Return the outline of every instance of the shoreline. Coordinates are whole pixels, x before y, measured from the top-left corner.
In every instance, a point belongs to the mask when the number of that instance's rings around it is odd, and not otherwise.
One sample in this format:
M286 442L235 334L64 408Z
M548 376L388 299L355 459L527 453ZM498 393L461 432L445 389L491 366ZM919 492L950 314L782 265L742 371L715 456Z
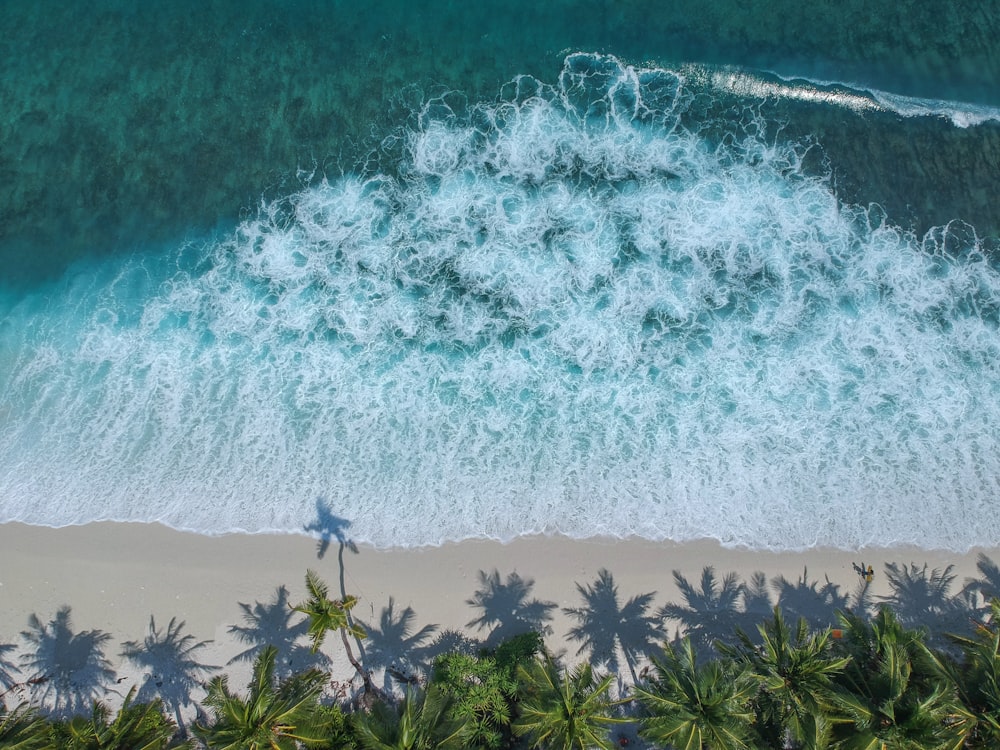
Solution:
M760 570L772 588L779 575L789 582L827 582L849 595L860 582L854 563L872 564L877 572L870 588L876 599L891 594L884 568L886 563L926 565L928 571L954 565L951 595L956 596L968 579L977 578L979 554L1000 562L1000 548L977 548L963 554L912 547L872 548L856 552L819 548L798 552L769 552L725 547L709 541L678 543L607 539L575 540L564 537L522 537L507 543L477 540L420 548L381 550L358 545L355 552L334 540L320 559L318 541L302 535L233 534L214 537L178 531L159 524L104 522L56 528L0 523L0 643L17 645L5 658L18 665L27 645L21 634L33 614L47 624L61 607L69 606L74 631L95 630L111 635L105 651L123 687L142 681L142 673L119 658L123 641L143 641L152 615L161 630L175 617L197 641L213 641L198 652L201 663L223 666L247 646L234 638L230 626L244 624L245 606L273 602L279 586L287 587L289 605L305 599L305 569L314 569L329 585L332 598L340 597L340 587L360 599L352 615L364 624L377 626L392 596L396 618L407 607L413 608L412 632L429 625L483 639L489 634L471 625L482 614L469 604L494 570L505 584L514 573L526 599L552 603L546 646L572 658L578 646L566 636L575 622L563 609L582 607L581 587L593 586L602 568L612 573L621 605L637 595L653 593L650 615L665 604L684 602L672 572L676 570L698 589L704 567L713 566L719 584L727 573L736 572L743 583ZM339 645L331 638L323 649L334 658L333 679L350 680L352 669L338 659ZM246 662L224 667L234 687L243 690ZM676 621L666 624L670 638L676 631Z
M109 519L74 521L57 525L50 525L21 520L0 520L0 537L7 527L56 532L96 527L160 529L166 533L208 539L245 538L284 539L298 539L317 544L324 540L330 543L336 538L342 538L352 545L378 553L411 552L432 550L468 544L498 545L504 547L530 541L541 543L551 540L567 543L594 544L601 546L633 543L665 546L670 548L707 545L730 552L758 555L807 555L812 553L856 555L868 550L885 553L899 550L907 554L915 553L923 555L960 558L990 550L1000 550L1000 542L994 545L976 543L964 548L952 548L944 546L923 546L907 541L841 547L833 544L813 543L806 546L782 548L755 547L743 542L727 543L716 537L701 537L679 540L668 538L653 538L630 533L622 536L610 534L575 536L556 529L552 530L522 532L508 538L484 535L404 545L381 546L370 542L353 540L339 532L352 524L331 515L322 514L308 525L293 529L268 528L253 530L235 527L220 531L205 531L172 524L161 520Z

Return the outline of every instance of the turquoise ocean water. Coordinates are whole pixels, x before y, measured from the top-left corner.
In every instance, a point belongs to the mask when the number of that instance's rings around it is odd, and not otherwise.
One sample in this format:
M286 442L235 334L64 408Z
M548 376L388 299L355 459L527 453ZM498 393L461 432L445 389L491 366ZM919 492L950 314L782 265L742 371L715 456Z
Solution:
M77 3L10 0L0 18L0 519L59 526L99 519L157 521L200 532L299 531L340 518L354 539L390 547L542 532L683 540L703 537L765 549L908 543L959 550L1000 543L1000 203L1000 12L983 3L827 3L675 2L267 2Z

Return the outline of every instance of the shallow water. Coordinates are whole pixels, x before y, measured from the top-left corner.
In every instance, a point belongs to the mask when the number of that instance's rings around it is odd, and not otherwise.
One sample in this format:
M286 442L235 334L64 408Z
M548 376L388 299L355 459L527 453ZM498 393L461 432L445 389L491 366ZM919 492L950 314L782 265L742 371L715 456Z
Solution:
M0 81L12 113L4 124L0 168L10 184L0 245L7 289L0 302L0 518L58 525L100 518L154 520L209 533L232 529L297 531L331 516L350 522L354 538L385 546L547 531L721 541L770 548L900 543L960 549L998 539L989 509L997 488L997 304L995 177L1000 136L1000 63L986 40L999 22L976 8L941 19L895 9L876 19L842 3L834 17L789 7L766 18L749 15L741 3L665 13L644 3L512 5L491 13L456 6L308 4L177 5L138 12L108 3L88 13L54 3L38 12L11 5L6 57L19 61Z

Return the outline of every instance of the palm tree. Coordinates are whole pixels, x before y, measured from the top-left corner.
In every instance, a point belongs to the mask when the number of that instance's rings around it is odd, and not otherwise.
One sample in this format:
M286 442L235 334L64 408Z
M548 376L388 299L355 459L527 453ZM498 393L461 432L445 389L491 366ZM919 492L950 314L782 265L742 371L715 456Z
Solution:
M24 703L9 711L4 709L4 704L0 700L0 748L7 750L46 750L56 747L51 737L51 727L38 713L36 709Z
M818 750L828 745L829 715L839 703L833 677L841 672L851 657L837 657L832 654L829 629L816 633L810 633L807 621L800 617L794 631L786 625L779 607L774 607L772 620L758 626L760 645L740 630L738 634L740 643L738 647L722 646L722 652L747 665L759 683L760 691L756 699L757 733L772 746L788 746L787 739L802 747Z
M944 670L940 659L925 646L922 631L904 629L890 608L883 607L870 624L853 614L840 614L846 630L843 646L851 660L835 679L844 690L841 705L848 721L833 727L834 747L867 750L934 750L961 747L960 728L953 723L957 708L953 686L941 676Z
M550 748L564 750L599 748L609 750L612 746L609 736L610 726L627 721L613 715L614 708L624 701L613 701L608 694L614 677L610 674L598 679L589 663L580 664L571 672L565 673L548 654L518 667L518 676L521 687L520 715L512 725L513 734L520 737L527 737L532 748Z
M702 655L713 654L716 641L733 638L741 617L740 604L743 588L736 573L730 573L724 576L721 582L717 581L713 566L706 566L702 572L700 588L696 588L678 571L673 571L673 577L685 601L684 605L670 603L662 607L658 613L660 617L679 621L686 636L695 644Z
M148 703L131 703L137 691L134 687L128 694L113 720L109 721L111 713L107 706L99 702L94 703L90 716L78 715L53 727L53 735L56 746L62 750L163 750L169 747L190 747L189 743L171 743L177 727L162 713L162 704L158 699Z
M656 592L636 596L628 600L623 606L619 604L618 590L611 573L603 568L598 571L598 578L593 585L576 585L586 604L580 608L563 608L564 613L576 619L578 624L569 631L569 638L583 642L576 654L589 650L591 654L591 661L606 666L613 674L619 670L618 656L619 650L623 655L634 685L638 680L635 669L636 664L651 648L653 643L662 636L656 617L646 613Z
M151 614L148 634L142 642L129 641L122 644L122 656L144 670L144 680L137 695L139 702L148 702L159 696L167 707L172 710L178 727L184 727L181 709L191 703L191 693L202 686L201 677L218 668L202 664L194 658L195 653L212 641L196 641L192 634L181 635L185 623L172 617L165 631L159 630L155 624L155 618Z
M292 609L307 616L309 621L308 634L312 643L312 652L318 651L327 633L334 629L339 631L349 661L363 681L366 694L375 695L377 691L368 673L357 660L350 645L349 636L359 641L367 636L363 627L353 622L349 612L357 604L358 598L349 595L339 600L330 600L328 587L311 569L306 572L306 584L310 599Z
M1000 600L994 598L991 602L992 615L988 621L979 623L975 634L972 638L958 635L950 636L961 650L964 657L962 665L949 661L943 661L947 677L955 685L960 703L960 708L953 720L953 725L961 732L967 748L991 748L1000 747Z
M396 710L381 701L375 704L371 712L355 714L353 723L356 736L364 748L371 750L459 750L466 747L464 732L465 723L455 717L451 710L452 699L447 693L434 685L425 691L408 685L403 699Z
M752 677L732 660L712 660L699 665L691 638L686 637L676 646L665 643L662 656L652 658L655 676L647 686L637 688L637 695L647 714L643 719L640 734L655 743L691 750L747 750L753 747L750 740L754 715L749 704L758 688Z
M318 701L328 676L318 670L309 670L278 681L275 676L276 647L265 647L255 661L248 693L245 698L230 691L227 676L215 676L210 683L205 703L214 712L214 720L209 724L196 723L194 732L209 750L295 750L301 745L318 747L329 743L331 733L330 718Z

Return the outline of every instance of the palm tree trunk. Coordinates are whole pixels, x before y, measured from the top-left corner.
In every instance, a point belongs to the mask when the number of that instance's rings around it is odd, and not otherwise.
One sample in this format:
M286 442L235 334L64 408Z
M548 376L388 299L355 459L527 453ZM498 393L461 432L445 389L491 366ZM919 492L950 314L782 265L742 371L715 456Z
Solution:
M370 676L360 663L355 657L352 650L346 629L340 627L340 632L343 644L349 661L363 680L365 692L376 696L379 692L372 682Z

